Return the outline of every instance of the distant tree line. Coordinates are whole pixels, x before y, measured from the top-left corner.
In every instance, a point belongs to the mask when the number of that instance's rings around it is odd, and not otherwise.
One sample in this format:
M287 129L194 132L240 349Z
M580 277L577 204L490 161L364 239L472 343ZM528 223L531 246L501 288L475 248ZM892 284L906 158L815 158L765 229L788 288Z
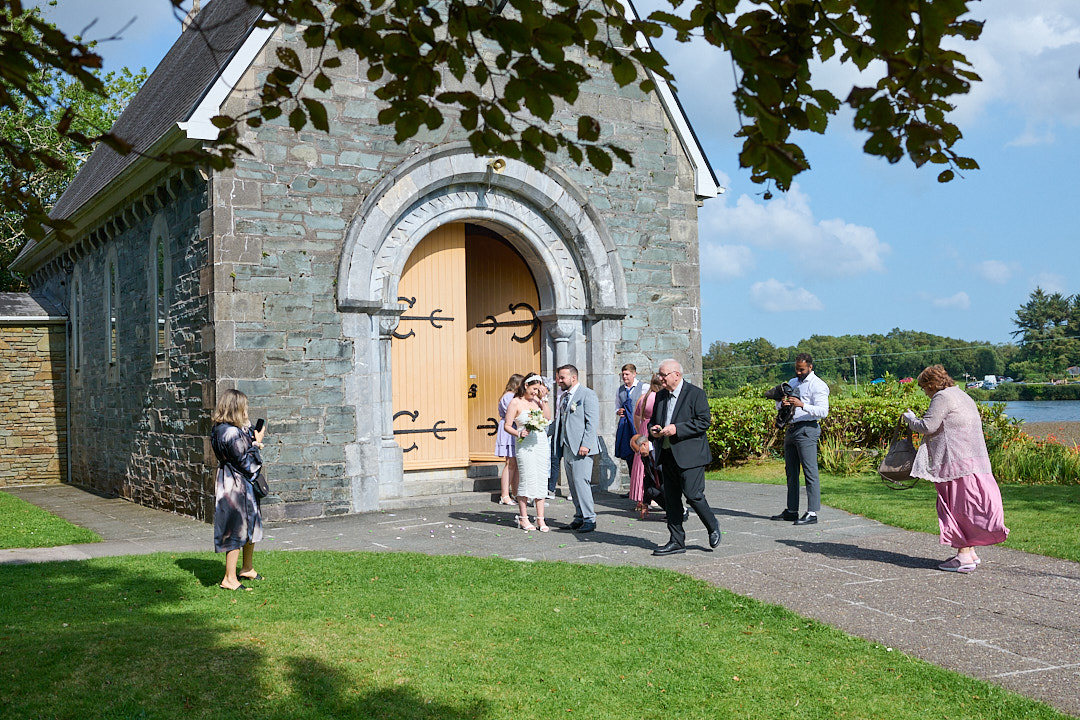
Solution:
M831 383L855 384L857 371L859 385L887 375L896 380L916 377L927 365L942 364L957 381L989 375L1008 376L1027 382L1040 382L1067 377L1067 368L1080 364L1080 295L1066 296L1036 288L1027 302L1017 310L1013 323L1019 328L1012 334L1018 338L1017 344L996 344L969 341L909 330L893 329L887 334L830 336L816 335L788 347L778 347L762 337L733 343L715 341L703 358L704 384L711 396L720 397L733 394L744 385L775 385L794 376L794 358L798 353L808 352L815 358L815 372Z

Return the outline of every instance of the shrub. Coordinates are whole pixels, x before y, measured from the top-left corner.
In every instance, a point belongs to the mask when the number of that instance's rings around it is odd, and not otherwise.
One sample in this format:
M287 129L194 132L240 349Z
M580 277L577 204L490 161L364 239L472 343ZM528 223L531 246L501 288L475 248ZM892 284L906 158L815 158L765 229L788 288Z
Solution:
M823 434L819 443L818 462L820 468L824 471L833 475L848 476L866 473L874 469L876 459L878 454L868 450L854 449L848 449L837 436L827 436Z
M1068 447L1059 443L1052 437L1043 440L1022 433L1004 442L990 453L991 461L995 476L999 481L1030 485L1041 485L1045 484L1068 485L1080 484L1080 446Z

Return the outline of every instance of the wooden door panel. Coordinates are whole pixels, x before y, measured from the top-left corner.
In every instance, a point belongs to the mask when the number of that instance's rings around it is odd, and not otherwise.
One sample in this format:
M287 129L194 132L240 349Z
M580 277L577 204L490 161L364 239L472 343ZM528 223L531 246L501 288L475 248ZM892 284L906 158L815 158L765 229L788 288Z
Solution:
M469 457L474 462L491 462L499 459L494 453L498 404L510 374L540 372L540 333L535 314L540 308L536 284L526 263L509 245L499 239L482 234L468 234L466 240L467 307Z
M395 436L404 451L405 470L462 467L469 465L468 407L466 395L467 381L466 294L465 284L466 268L464 224L453 224L438 228L421 241L408 260L398 287L399 301L406 307L391 344Z

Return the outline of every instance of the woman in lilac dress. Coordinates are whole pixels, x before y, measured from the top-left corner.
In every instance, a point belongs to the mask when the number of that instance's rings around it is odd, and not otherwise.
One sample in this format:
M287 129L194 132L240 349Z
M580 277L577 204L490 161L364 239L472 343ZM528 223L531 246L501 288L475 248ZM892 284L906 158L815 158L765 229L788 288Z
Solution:
M260 452L265 431L252 429L248 415L248 398L243 392L229 389L222 394L212 414L211 446L219 462L215 485L214 540L215 552L226 552L225 576L220 584L224 590L248 590L241 580L263 579L253 568L253 544L262 539L261 514L251 481L263 467L263 461ZM237 565L242 551L242 566L238 574Z
M981 561L974 547L1004 543L1010 530L1004 525L1001 493L992 472L984 437L981 418L976 403L953 380L940 364L926 368L919 376L918 384L931 399L930 407L921 419L909 410L902 416L911 429L923 435L923 441L914 462L912 476L935 482L941 542L954 548L957 555L938 566L941 570L964 573L973 572Z
M504 505L513 505L515 501L511 498L517 494L519 481L519 475L516 457L516 439L506 432L506 411L510 402L514 397L524 378L522 374L512 374L508 381L498 407L499 420L496 436L496 445L495 454L499 457L504 458L504 466L500 477L501 493L499 504Z

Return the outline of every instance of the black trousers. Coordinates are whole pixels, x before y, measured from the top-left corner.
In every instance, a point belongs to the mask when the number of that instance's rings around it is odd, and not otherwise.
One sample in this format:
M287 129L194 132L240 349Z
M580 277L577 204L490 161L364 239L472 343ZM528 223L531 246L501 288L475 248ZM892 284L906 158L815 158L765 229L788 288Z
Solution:
M685 547L685 533L683 527L683 495L690 506L710 533L719 530L719 524L704 495L705 480L704 473L704 466L682 469L677 466L670 449L661 449L660 460L664 486L666 518L671 542L680 547Z

